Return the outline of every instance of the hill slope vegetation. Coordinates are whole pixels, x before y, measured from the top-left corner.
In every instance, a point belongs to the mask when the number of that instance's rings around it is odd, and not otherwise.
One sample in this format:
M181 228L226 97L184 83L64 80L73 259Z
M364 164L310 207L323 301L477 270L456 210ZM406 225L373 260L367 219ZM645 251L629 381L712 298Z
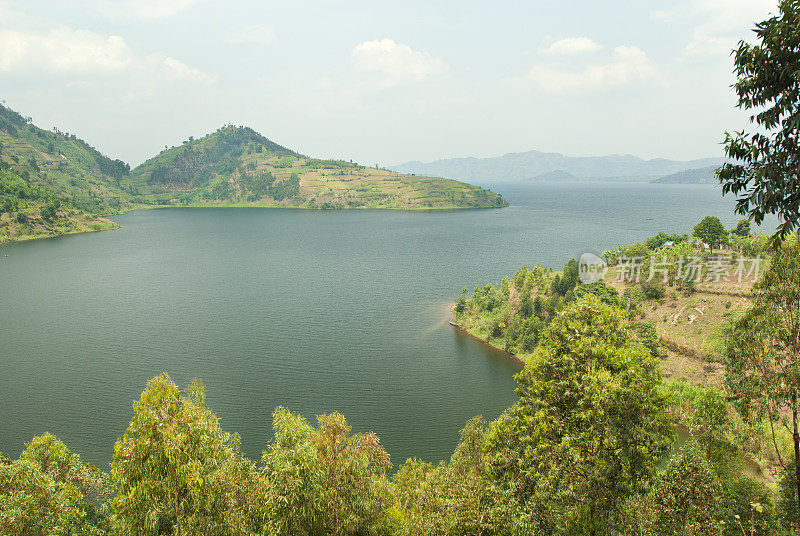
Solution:
M132 170L126 162L109 158L73 134L43 130L15 111L0 105L0 243L79 232L112 228L117 226L103 217L136 208L167 206L251 206L329 209L359 208L418 209L482 208L508 206L499 194L455 180L406 175L338 160L323 160L305 156L274 143L250 128L228 125L200 139L191 138L178 146L169 148Z
M325 160L308 157L282 147L249 128L228 125L200 139L190 139L179 146L168 149L134 169L122 184L141 203L196 206L242 204L311 208L393 208L398 209L502 207L507 204L502 197L484 189L453 180L405 175L339 160Z

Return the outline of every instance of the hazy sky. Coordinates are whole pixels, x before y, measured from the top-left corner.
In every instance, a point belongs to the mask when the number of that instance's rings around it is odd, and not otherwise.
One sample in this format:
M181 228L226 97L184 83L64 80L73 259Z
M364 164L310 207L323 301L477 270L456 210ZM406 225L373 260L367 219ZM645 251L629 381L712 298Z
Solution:
M722 132L745 127L745 115L734 108L730 51L739 39L752 40L752 23L775 11L774 0L606 1L363 1L69 0L0 0L0 99L41 126L75 133L108 155L135 164L191 135L198 137L226 123L249 125L274 141L312 156L344 158L379 165L456 156L490 156L533 149L579 155L620 153L681 159L721 155Z

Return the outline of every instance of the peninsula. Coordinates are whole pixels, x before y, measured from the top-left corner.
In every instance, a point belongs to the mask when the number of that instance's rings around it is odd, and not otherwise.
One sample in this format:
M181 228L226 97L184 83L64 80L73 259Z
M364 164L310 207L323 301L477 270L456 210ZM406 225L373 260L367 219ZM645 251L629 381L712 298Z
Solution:
M422 210L506 207L508 203L499 194L456 180L410 175L344 161L312 158L280 146L248 127L228 125L199 139L192 138L165 150L132 170L127 163L107 157L73 134L43 130L15 111L0 105L0 243L89 231L116 228L107 216L139 208L170 207L234 207L243 206L324 209L385 209Z

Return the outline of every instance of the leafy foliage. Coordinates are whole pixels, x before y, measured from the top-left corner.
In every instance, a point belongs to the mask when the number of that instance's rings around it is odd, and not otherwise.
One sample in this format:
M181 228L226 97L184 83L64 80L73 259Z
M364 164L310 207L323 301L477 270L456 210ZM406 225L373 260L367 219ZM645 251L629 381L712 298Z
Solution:
M645 489L654 476L655 463L668 451L672 430L666 410L666 398L660 387L661 376L658 364L649 351L639 344L625 326L621 311L604 304L591 295L569 307L553 321L546 331L544 339L533 358L518 376L520 399L510 414L516 423L524 456L519 462L522 482L517 487L523 500L532 501L551 512L553 524L576 523L591 532L596 531L625 498Z
M707 216L699 223L694 227L694 235L708 245L712 250L724 242L728 235L726 230L721 222L717 217L711 216Z
M741 40L734 54L734 66L738 80L734 86L738 99L738 107L752 112L750 119L756 126L753 132L739 131L725 134L725 153L732 161L722 165L716 173L725 193L737 195L737 212L746 215L759 225L767 214L777 214L782 222L773 237L780 241L798 228L800 220L800 152L797 147L797 140L800 133L800 88L798 84L796 67L800 60L800 4L794 0L781 0L778 4L779 14L757 24L754 31L758 41L755 45Z
M798 399L800 395L800 364L796 358L800 353L800 242L791 239L777 249L769 268L754 287L754 307L741 318L730 332L726 358L726 384L734 398L737 409L745 419L762 418L772 427L781 427L790 432L793 438L794 450L791 459L785 460L776 443L776 450L786 476L793 469L792 479L795 487L800 490L800 442L798 415Z

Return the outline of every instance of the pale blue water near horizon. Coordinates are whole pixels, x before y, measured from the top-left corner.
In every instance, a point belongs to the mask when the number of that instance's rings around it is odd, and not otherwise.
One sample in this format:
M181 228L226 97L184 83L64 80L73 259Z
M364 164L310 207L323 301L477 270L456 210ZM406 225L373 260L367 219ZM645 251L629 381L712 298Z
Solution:
M520 367L503 355L448 326L448 306L462 288L499 280L525 262L559 268L574 255L643 239L659 231L688 232L705 215L718 215L729 228L737 222L732 199L723 199L718 188L710 186L592 183L496 185L512 205L500 210L425 212L375 211L317 211L270 209L173 209L138 211L114 217L123 229L2 246L0 272L0 450L16 457L31 436L50 430L90 462L105 468L131 416L131 405L150 377L166 371L183 387L196 376L206 383L208 402L227 430L241 434L244 453L256 460L269 441L272 410L280 404L311 419L316 414L340 410L356 431L376 431L396 466L411 456L435 462L450 457L464 423L475 414L494 419L515 400L513 375Z

